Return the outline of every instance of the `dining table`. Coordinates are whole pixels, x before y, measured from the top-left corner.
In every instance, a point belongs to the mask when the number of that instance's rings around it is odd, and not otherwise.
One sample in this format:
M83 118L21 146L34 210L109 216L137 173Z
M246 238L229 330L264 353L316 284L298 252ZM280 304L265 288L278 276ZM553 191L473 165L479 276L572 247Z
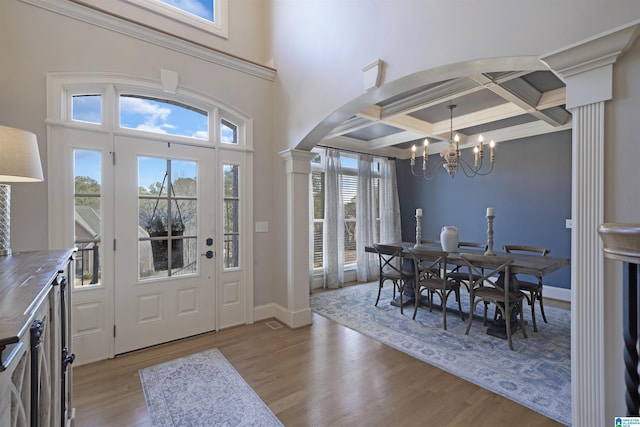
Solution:
M513 263L510 266L510 277L515 277L516 274L524 274L543 277L564 267L569 265L571 261L567 258L552 256L546 256L518 253L509 253L502 251L494 251L495 255L513 259ZM397 242L389 244L403 247L403 256L405 256L405 262L410 263L413 269L413 263L409 249L416 247L420 247L427 249L442 250L440 243L436 242L425 242L421 243L417 246L414 242ZM447 263L453 265L462 266L466 265L461 253L483 254L485 250L478 248L463 247L458 251L448 252ZM404 292L403 301L403 305L411 305L415 304L415 290L413 280L407 282ZM506 338L506 333L503 326L499 323L489 326L487 333L502 338ZM375 246L365 246L365 251L371 253L376 253ZM399 297L391 301L392 305L399 306Z

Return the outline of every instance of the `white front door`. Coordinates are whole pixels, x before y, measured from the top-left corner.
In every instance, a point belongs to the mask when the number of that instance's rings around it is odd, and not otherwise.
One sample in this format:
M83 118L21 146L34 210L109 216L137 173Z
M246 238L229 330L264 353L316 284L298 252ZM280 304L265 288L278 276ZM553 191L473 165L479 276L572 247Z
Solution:
M216 329L215 273L214 244L215 219L214 150L205 148L127 137L115 137L115 238L115 355Z

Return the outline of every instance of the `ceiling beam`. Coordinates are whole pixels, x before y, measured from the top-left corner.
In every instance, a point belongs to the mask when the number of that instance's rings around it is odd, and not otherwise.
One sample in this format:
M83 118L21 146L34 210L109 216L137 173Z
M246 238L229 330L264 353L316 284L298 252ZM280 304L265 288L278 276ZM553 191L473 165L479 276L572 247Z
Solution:
M333 138L326 138L322 140L320 144L330 146L337 149L343 148L342 149L355 151L378 156L393 157L404 158L405 154L405 150L391 146L380 148L373 148L369 142L342 136L338 136Z
M486 145L487 141L493 140L497 143L508 141L539 135L563 131L572 128L570 123L560 126L553 126L541 121L537 121L499 129L484 133L483 137ZM444 141L439 141L430 144L428 150L429 154L439 153L448 147L448 142ZM478 140L479 134L469 135L465 143L460 142L460 149L467 149L478 145ZM408 153L410 151L404 150Z

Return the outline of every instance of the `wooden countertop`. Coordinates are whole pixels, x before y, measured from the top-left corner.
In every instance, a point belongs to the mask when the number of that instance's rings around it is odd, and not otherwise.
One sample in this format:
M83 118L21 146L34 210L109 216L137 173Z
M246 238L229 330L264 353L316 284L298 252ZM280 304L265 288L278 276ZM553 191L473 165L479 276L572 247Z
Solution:
M75 249L65 249L14 253L7 256L0 256L0 351L6 346L17 342L29 328L29 321L34 309L47 294L59 271L64 270L65 266L74 255Z

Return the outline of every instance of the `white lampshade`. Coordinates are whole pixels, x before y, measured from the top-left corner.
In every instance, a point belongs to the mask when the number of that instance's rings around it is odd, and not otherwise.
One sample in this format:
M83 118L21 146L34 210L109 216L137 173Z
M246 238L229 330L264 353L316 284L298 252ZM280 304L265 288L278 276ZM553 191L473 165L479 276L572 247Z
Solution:
M9 184L3 184L7 182L32 182L43 181L43 175L36 136L32 133L22 130L4 126L0 126L0 256L11 255L10 242L10 201L11 189Z
M4 126L0 126L0 182L30 182L43 181L43 175L36 136L33 133L22 130Z

